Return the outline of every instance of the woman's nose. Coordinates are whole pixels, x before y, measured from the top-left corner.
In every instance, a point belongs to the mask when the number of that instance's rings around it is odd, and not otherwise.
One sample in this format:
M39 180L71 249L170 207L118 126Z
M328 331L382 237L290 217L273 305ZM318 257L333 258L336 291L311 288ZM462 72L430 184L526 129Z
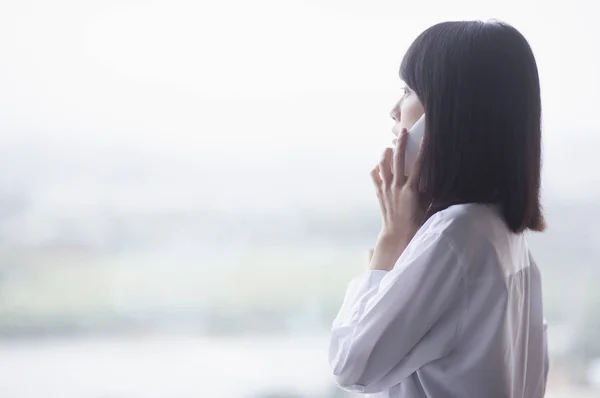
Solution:
M399 121L400 123L400 118L401 114L400 113L400 109L399 104L398 104L394 106L390 113L390 117L398 123Z

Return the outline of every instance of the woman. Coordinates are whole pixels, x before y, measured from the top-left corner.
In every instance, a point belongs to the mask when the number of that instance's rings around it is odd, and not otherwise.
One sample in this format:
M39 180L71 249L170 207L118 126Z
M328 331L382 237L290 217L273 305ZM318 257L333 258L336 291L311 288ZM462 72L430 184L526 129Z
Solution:
M539 201L541 150L541 107L538 71L530 46L518 31L503 23L449 22L432 26L418 37L405 55L401 68L401 78L408 84L403 97L390 113L401 133L394 151L388 148L372 174L382 213L382 228L372 253L368 271L351 282L330 337L330 361L337 384L347 390L383 397L478 398L536 398L544 395L548 366L540 274L526 243L525 230L543 231L544 223ZM407 179L404 170L407 130L425 113L426 129L417 161Z

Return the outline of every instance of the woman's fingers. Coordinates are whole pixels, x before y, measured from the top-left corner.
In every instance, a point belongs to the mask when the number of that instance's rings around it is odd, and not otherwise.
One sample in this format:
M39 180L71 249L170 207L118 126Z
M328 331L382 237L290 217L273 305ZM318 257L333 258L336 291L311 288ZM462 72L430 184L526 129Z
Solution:
M381 162L380 160L379 167L381 177L383 181L384 187L390 187L393 178L392 165L392 148L386 148L382 155Z
M393 158L393 181L394 185L399 186L403 185L406 181L405 172L405 164L406 150L408 139L408 134L406 129L402 129L402 131L396 143L396 146Z
M380 174L380 168L381 167L377 166L371 171L370 175L376 189L376 190L380 190L383 182L381 177Z
M382 179L380 175L380 169L377 165L370 173L376 192L378 200L382 213L385 211L385 206L383 188L383 183Z
M422 138L419 147L419 149L415 163L412 169L409 177L407 182L411 188L415 191L419 191L419 186L421 179L421 172L423 160L423 141Z

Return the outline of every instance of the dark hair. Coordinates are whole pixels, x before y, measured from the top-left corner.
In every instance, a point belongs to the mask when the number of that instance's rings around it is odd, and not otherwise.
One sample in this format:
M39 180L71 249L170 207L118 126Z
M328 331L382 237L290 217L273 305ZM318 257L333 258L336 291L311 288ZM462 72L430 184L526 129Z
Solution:
M506 223L513 232L518 233L528 229L540 231L545 228L540 202L541 144L541 105L539 76L534 56L526 39L512 26L497 22L466 21L440 23L424 31L413 43L404 57L400 70L401 77L418 96L424 107L426 115L426 131L423 144L423 163L422 174L424 195L434 212L458 203L490 203L499 204Z

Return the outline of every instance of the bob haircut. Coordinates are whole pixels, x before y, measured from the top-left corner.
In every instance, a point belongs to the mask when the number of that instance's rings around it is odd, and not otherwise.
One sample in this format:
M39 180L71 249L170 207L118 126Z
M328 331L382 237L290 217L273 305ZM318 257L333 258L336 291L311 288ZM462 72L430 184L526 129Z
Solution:
M451 205L465 203L498 204L508 228L516 234L528 230L542 231L545 227L540 201L541 145L541 105L539 75L533 53L526 39L512 26L497 22L466 21L441 23L431 27L418 36L405 55L400 68L400 77L418 96L425 109L426 129L423 146L422 186L424 198L430 206L428 216Z

